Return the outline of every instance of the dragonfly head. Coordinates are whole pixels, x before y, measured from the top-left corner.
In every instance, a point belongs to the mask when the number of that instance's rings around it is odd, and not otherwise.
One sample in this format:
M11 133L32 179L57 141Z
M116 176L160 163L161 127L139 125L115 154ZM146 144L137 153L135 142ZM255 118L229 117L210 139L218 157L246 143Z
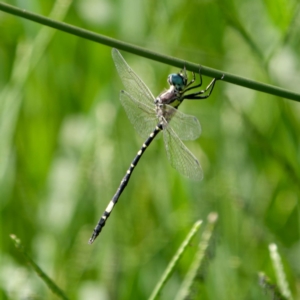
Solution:
M187 78L182 74L180 73L176 73L178 74L170 74L168 77L168 84L169 82L170 86L174 86L177 91L183 91L186 86L187 82Z

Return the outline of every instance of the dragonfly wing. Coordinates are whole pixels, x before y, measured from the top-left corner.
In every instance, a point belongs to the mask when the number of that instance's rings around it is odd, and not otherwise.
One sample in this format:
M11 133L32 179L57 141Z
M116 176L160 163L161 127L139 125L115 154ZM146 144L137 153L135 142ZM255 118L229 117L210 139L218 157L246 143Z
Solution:
M114 61L117 70L125 88L128 93L134 98L138 101L149 104L154 106L155 99L153 95L149 89L146 85L132 69L131 69L117 49L113 48L112 51L112 57Z
M120 91L120 100L125 110L130 121L140 136L146 139L149 135L154 129L158 122L158 119L156 115L155 109L150 107L144 103L138 101L125 91Z
M168 159L173 167L179 172L183 175L193 180L200 181L203 177L203 172L198 160L183 143L179 138L174 131L170 126L166 126L163 131L164 141Z
M201 126L198 120L195 116L185 114L169 105L166 105L166 107L167 113L171 115L171 117L168 123L174 130L179 138L182 140L192 140L196 139L200 136L201 132Z

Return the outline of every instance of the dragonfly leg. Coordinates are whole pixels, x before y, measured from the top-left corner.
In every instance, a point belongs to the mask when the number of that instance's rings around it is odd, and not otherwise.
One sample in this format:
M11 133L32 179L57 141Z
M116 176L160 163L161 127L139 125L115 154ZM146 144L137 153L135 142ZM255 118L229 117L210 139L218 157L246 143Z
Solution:
M194 86L189 86L195 82L195 74L193 71L192 75L193 73L193 79L188 83L186 87L190 87L188 88L186 88L184 92L187 92L188 91L202 86L202 81L201 66L199 66L199 76L200 80L199 84L198 84Z
M184 92L185 92L191 89L196 88L194 87L187 88L190 86L195 82L196 76L195 78L195 74L196 73L192 72L193 76L193 78L189 83L188 81L185 87ZM184 68L185 69L181 70L181 74L184 70L184 73L183 74L186 79L187 79L187 77L186 68L184 64ZM201 86L201 83L200 84Z
M217 80L221 80L224 78L224 74L219 78L214 78L205 89L198 92L186 95L183 96L182 100L186 99L193 100L199 100L208 98L211 94L214 88L215 84ZM199 69L200 82L198 85L188 88L185 92L192 89L199 87L202 85L202 76L200 70L201 72L201 66ZM207 92L209 92L205 95L202 95L206 93Z

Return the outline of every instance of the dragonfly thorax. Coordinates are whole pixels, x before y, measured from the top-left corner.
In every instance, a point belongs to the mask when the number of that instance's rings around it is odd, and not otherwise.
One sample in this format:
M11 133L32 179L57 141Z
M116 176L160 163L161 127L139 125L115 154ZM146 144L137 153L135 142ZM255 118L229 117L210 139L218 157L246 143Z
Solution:
M181 98L181 94L176 88L174 85L171 85L169 89L163 92L155 99L155 103L156 105L165 104L172 105L170 106L177 107L180 103L182 101L178 100Z

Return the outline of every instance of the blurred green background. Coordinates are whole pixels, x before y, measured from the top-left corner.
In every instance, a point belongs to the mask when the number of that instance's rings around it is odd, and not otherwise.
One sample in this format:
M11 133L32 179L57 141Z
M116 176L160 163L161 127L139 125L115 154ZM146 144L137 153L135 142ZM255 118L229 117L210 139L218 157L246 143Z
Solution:
M14 233L21 239L29 254L48 275L73 299L146 299L195 220L204 219L213 211L218 212L219 219L210 253L200 278L200 294L194 299L273 299L259 285L257 273L262 270L276 283L268 248L269 243L277 243L289 284L295 299L300 299L300 143L300 104L219 81L212 96L207 101L185 101L180 109L199 118L203 132L199 139L185 144L200 159L205 178L200 182L192 182L178 174L168 163L162 140L157 139L145 153L103 231L92 246L87 243L94 227L115 192L131 161L143 142L129 122L119 100L119 92L123 87L111 58L111 48L43 27L27 20L0 12L0 186L1 236L0 294L3 299L57 299L14 247L9 235ZM153 50L255 80L279 86L300 93L300 16L298 0L188 1L181 0L151 1L126 0L120 1L94 0L18 1L5 2L48 17L54 6L53 18ZM140 57L122 52L126 60L156 95L167 87L167 75L178 70ZM173 299L191 263L195 249L191 248L162 292L161 299ZM204 78L205 86L212 78Z

